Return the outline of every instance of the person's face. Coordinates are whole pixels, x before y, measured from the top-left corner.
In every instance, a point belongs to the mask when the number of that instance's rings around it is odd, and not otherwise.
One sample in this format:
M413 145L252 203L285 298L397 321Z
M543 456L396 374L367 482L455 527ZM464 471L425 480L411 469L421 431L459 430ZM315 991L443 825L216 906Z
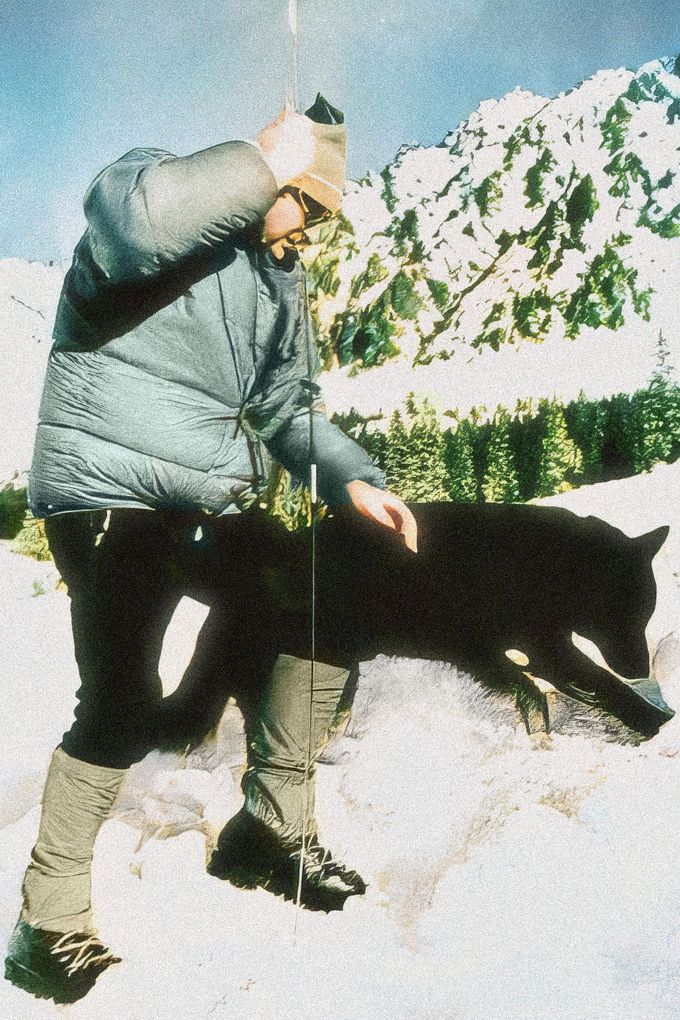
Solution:
M266 214L264 222L264 238L268 244L272 244L297 233L302 231L304 227L304 213L302 208L290 193L286 193L278 196L274 204Z
M284 188L264 219L264 237L268 244L275 244L284 240L296 246L301 246L309 242L304 230L330 217L331 213L308 196L293 188Z

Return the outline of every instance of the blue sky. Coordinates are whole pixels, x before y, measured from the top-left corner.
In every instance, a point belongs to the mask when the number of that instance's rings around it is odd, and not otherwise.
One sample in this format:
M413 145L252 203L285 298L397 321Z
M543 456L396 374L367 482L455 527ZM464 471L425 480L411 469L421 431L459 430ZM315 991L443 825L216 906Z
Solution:
M87 184L101 167L136 145L153 145L184 154L232 137L252 137L282 106L287 78L287 0L106 0L10 0L3 12L0 65L3 100L0 127L0 257L55 258L68 256L82 227L80 203ZM500 96L517 85L550 96L605 67L637 67L646 60L680 51L676 0L503 0L299 0L301 23L301 89L303 101L312 100L318 88L345 111L350 133L350 175L357 177L387 164L402 142L436 143L483 99Z

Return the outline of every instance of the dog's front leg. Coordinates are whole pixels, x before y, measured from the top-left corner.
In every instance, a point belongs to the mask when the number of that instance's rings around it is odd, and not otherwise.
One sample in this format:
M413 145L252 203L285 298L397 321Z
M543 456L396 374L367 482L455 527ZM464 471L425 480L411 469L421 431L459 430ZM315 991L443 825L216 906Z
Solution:
M562 635L528 651L529 662L525 671L532 676L548 682L565 694L587 705L599 708L615 716L630 727L648 736L658 732L659 727L671 717L672 712L647 700L636 687L595 663L574 645L570 636Z

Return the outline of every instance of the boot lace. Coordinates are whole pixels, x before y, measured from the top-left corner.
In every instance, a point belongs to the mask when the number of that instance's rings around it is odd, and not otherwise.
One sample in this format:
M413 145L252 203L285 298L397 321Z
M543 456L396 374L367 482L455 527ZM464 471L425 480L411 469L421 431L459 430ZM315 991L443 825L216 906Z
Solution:
M318 843L311 843L304 848L304 871L308 878L322 878L327 875L334 874L351 879L356 873L347 868L345 864L332 856L331 851L324 848ZM299 846L289 856L298 863L303 849Z
M98 964L102 968L114 963L120 962L120 958L116 956L102 944L96 933L92 932L84 932L70 931L59 937L51 946L51 953L57 956L62 964L66 964L66 973L70 977L79 971L83 971Z

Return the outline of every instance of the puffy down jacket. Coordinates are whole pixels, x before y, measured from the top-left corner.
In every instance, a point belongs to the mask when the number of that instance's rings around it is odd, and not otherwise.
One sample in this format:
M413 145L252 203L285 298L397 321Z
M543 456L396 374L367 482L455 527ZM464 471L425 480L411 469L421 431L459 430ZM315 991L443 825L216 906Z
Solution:
M182 158L157 149L135 149L99 173L85 195L87 228L75 250L58 307L29 479L29 503L36 517L92 508L131 507L206 509L217 514L239 511L265 482L273 458L308 483L310 453L317 464L319 494L331 505L348 501L346 482L356 478L384 488L385 477L363 450L327 419L315 379L319 369L304 293L301 263L279 264L261 239L262 219L277 197L276 181L254 144L227 142ZM310 406L313 444L310 452Z

